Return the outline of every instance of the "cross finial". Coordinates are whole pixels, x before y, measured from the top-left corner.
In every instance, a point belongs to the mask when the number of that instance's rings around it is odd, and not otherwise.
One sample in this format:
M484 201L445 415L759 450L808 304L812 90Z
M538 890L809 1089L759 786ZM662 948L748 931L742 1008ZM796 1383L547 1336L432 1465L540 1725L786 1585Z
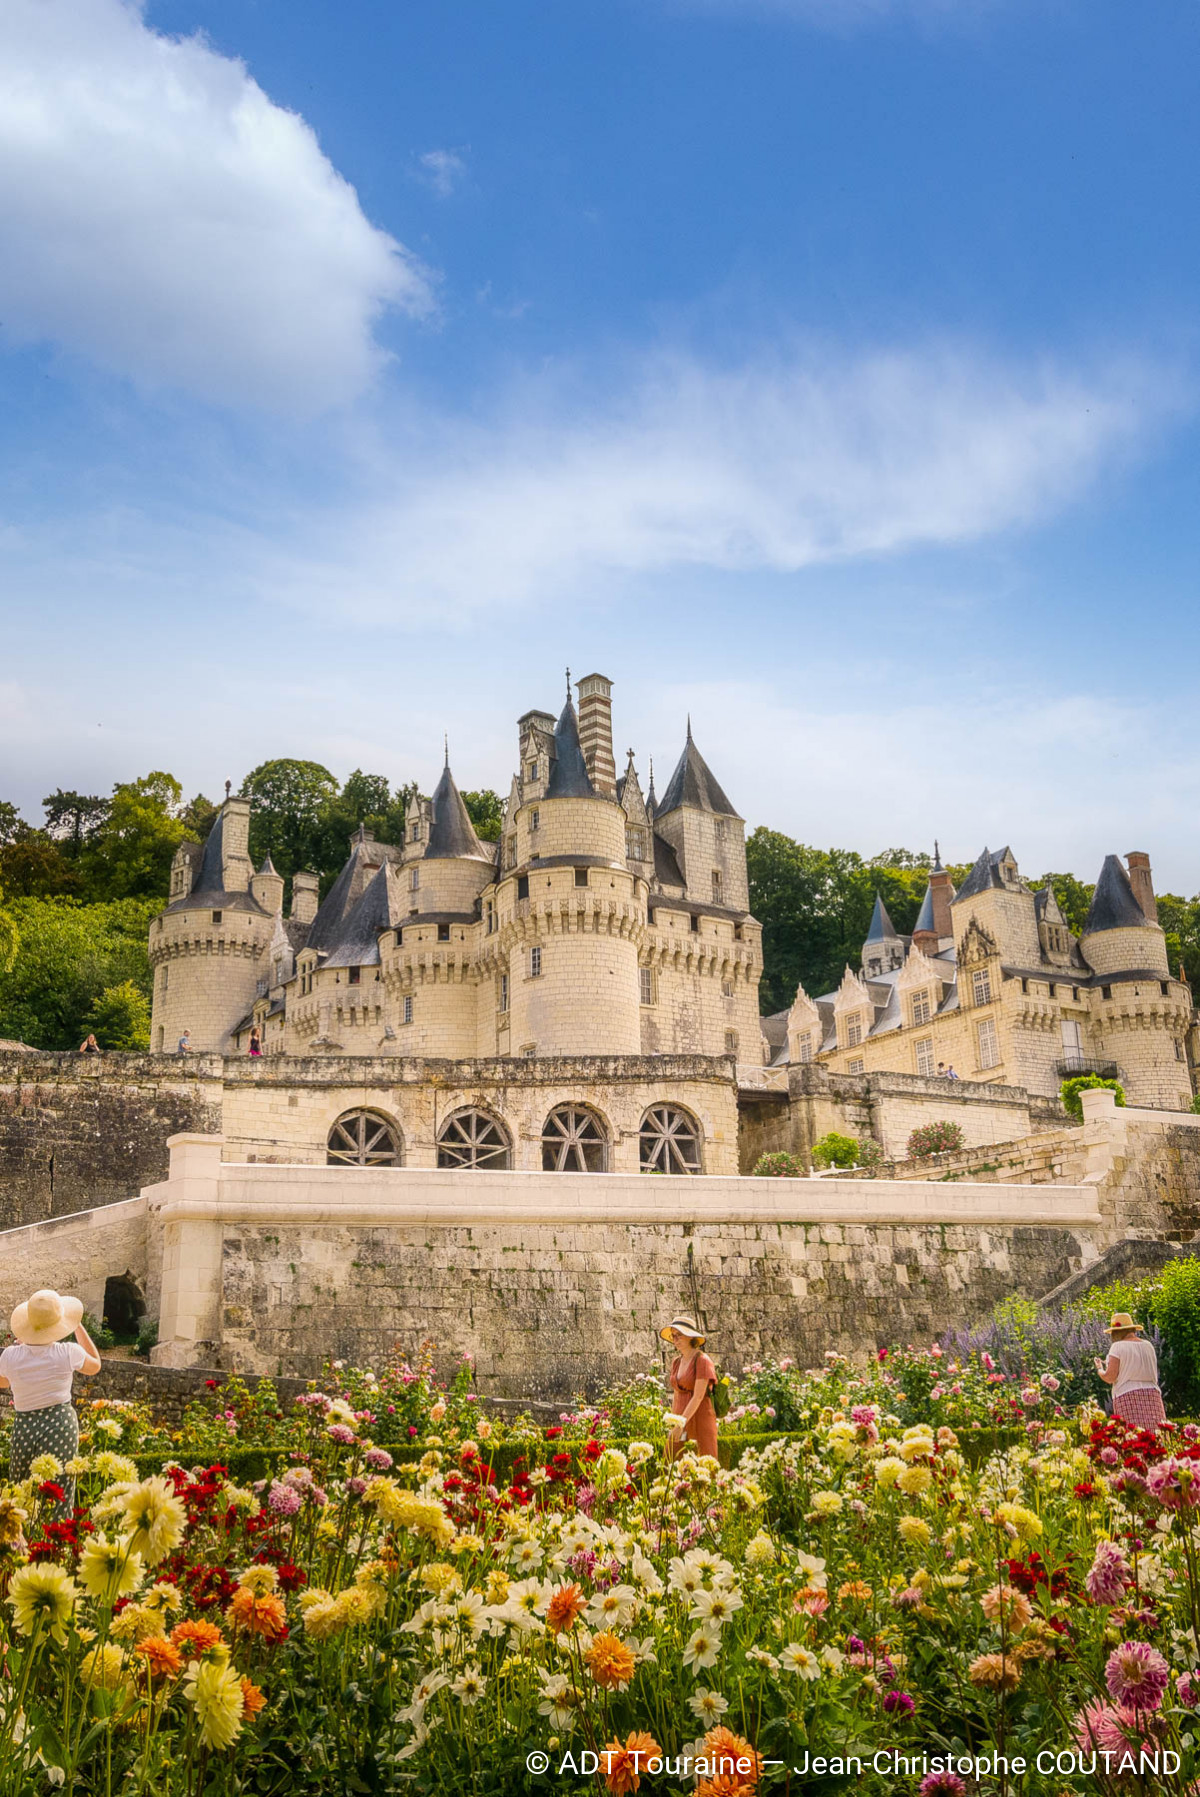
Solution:
M572 694L570 669L568 664L566 668L566 698L569 703L571 700Z
M632 763L634 759L635 750L631 747L627 749L627 757L629 762Z

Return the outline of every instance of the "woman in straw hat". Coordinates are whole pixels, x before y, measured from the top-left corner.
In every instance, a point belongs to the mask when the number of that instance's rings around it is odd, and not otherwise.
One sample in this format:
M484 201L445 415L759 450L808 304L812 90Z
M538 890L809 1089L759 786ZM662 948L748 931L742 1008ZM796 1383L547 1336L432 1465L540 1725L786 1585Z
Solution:
M1155 1429L1167 1420L1158 1381L1158 1372L1155 1351L1129 1313L1113 1313L1109 1328L1111 1344L1106 1361L1097 1356L1094 1363L1102 1380L1113 1387L1113 1415L1138 1428Z
M671 1459L682 1449L685 1439L693 1443L698 1454L717 1458L717 1420L711 1394L717 1378L716 1366L702 1350L706 1338L693 1317L682 1313L661 1329L660 1336L674 1347L676 1356L670 1368L669 1380L672 1396L672 1432L668 1445L668 1454Z
M15 1415L10 1457L10 1479L16 1483L29 1477L32 1462L45 1453L53 1455L64 1469L77 1454L79 1437L78 1421L71 1399L74 1372L93 1375L101 1369L100 1357L82 1322L83 1306L77 1298L63 1296L51 1289L41 1289L14 1310L9 1324L17 1343L0 1352L0 1388L12 1390ZM57 1515L69 1515L74 1505L74 1479L65 1474L55 1480L63 1487L64 1499L56 1508Z

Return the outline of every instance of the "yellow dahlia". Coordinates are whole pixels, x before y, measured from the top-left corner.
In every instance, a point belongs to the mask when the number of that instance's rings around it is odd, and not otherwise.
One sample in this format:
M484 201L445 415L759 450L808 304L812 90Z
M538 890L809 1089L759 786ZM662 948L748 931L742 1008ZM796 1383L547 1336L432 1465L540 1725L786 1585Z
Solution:
M219 1752L229 1747L241 1731L245 1702L240 1677L230 1664L201 1660L189 1672L185 1685L185 1694L194 1705L200 1727L202 1744Z
M50 1562L38 1562L20 1567L12 1576L7 1601L14 1611L14 1627L20 1634L33 1635L36 1629L48 1630L53 1640L62 1646L66 1639L66 1627L72 1616L78 1593L75 1583L63 1568Z
M147 1565L157 1565L177 1547L183 1536L186 1520L184 1506L166 1479L160 1476L152 1476L132 1487L122 1498L122 1509L131 1530L130 1545L140 1554Z
M78 1571L80 1584L89 1597L105 1603L112 1603L117 1597L126 1596L137 1590L143 1581L144 1575L141 1556L131 1549L128 1538L120 1537L112 1541L101 1532L88 1538L82 1550Z

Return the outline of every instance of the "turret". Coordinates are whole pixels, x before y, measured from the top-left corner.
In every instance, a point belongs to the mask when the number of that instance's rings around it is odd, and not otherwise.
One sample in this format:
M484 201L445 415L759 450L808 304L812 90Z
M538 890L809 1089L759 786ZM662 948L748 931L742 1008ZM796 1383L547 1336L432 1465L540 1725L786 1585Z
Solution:
M1041 953L1034 896L1021 878L1010 847L997 852L984 849L952 903L953 931L961 962L964 940L973 921L994 941L1002 962L1019 967L1034 967L1039 964Z
M284 879L277 873L269 853L262 866L252 878L250 888L253 896L267 914L273 916L282 909L284 889Z
M865 977L874 977L894 970L902 965L904 958L904 945L891 920L880 894L876 892L871 921L862 952L862 970Z
M1148 917L1136 893L1129 874L1116 855L1108 855L1103 864L1080 940L1080 949L1089 966L1099 975L1147 974L1166 979L1170 973L1164 934L1159 924ZM1148 859L1144 871L1146 885L1150 884ZM1148 903L1153 903L1152 887Z
M950 876L941 863L939 846L935 840L935 855L927 886L912 934L912 945L927 955L936 955L943 944L953 941L953 926L951 905L956 895L954 886Z
M655 830L672 846L683 874L689 901L742 912L749 911L743 820L736 812L701 755L693 739L689 717L685 747L669 783L654 812Z
M611 681L601 674L591 674L578 682L580 739L586 767L594 790L600 797L616 797L616 773L612 733Z

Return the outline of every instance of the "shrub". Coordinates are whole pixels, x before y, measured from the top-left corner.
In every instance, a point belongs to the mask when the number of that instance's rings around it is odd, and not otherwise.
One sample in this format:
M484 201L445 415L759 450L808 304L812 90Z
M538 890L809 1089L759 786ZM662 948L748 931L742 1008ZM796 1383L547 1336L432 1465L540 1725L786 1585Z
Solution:
M1139 1306L1130 1313L1153 1326L1150 1332L1160 1338L1160 1379L1165 1399L1175 1413L1195 1414L1200 1405L1200 1259L1189 1257L1168 1262L1154 1280L1144 1282L1138 1290Z
M1078 1121L1082 1120L1083 1112L1079 1093L1084 1090L1099 1089L1109 1089L1114 1092L1116 1105L1124 1107L1126 1103L1125 1092L1119 1081L1091 1073L1086 1075L1076 1076L1063 1081L1060 1088L1060 1096L1067 1113Z
M776 1151L763 1154L756 1163L753 1169L753 1176L780 1177L801 1177L806 1170L800 1158L786 1151Z
M133 980L126 980L118 984L104 989L94 1002L85 1020L86 1027L94 1033L101 1048L119 1051L144 1052L150 1047L150 1005L144 993Z
M81 1319L83 1327L99 1350L111 1350L116 1344L115 1335L102 1321L98 1320L90 1313L85 1311Z
M139 1357L148 1359L152 1348L158 1344L158 1319L144 1316L139 1321L135 1345L135 1353Z
M884 1158L884 1152L882 1144L873 1137L859 1137L857 1144L857 1164L864 1168L872 1168L880 1164Z
M964 1145L963 1130L958 1124L944 1121L940 1121L918 1127L911 1132L907 1144L907 1156L911 1159L924 1159L942 1153L961 1149Z
M820 1168L835 1167L848 1168L858 1164L859 1143L857 1139L834 1132L830 1132L813 1144L812 1157L814 1165Z
M1194 1114L1200 1114L1200 1094L1196 1094L1192 1099L1189 1108L1190 1112Z

